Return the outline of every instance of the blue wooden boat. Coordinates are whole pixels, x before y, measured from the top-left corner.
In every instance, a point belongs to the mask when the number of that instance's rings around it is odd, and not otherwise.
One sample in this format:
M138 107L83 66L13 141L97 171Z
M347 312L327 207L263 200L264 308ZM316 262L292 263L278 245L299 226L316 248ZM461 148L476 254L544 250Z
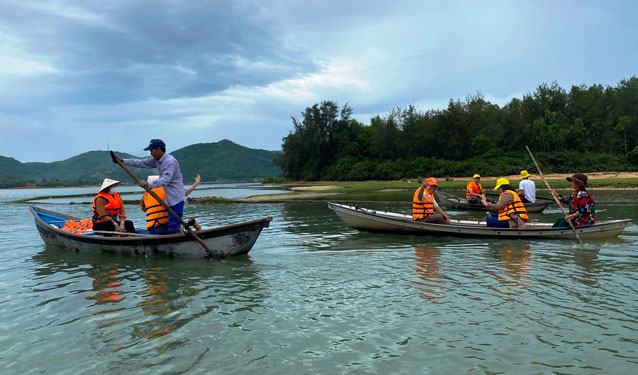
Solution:
M82 233L75 233L61 229L67 220L79 221L79 218L31 206L30 211L34 217L37 230L46 244L79 252L107 253L129 255L153 256L183 258L206 258L206 253L202 246L191 236L179 233L168 235L151 235L142 233L118 235L112 235L89 231ZM267 217L261 219L224 226L196 231L197 234L219 258L247 254L253 246L262 230L268 227L272 217Z

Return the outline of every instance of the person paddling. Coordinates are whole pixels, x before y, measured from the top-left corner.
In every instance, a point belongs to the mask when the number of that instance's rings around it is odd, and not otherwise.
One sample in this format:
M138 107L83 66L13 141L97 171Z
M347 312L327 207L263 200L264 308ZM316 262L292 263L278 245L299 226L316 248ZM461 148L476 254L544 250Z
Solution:
M566 217L573 222L574 227L578 227L587 226L595 224L595 204L593 198L586 189L588 178L585 174L577 173L572 176L566 178L571 184L573 191L571 197L564 197L551 188L550 193L560 199L561 202L569 205L569 215ZM559 218L552 227L570 227L565 218Z
M498 212L498 217L491 216L487 218L486 222L488 227L508 228L524 228L525 224L528 220L528 216L525 208L519 196L506 178L499 178L496 182L494 189L499 191L500 195L497 203L491 203L486 200L485 196L482 196L482 203L489 211Z
M450 224L450 219L443 209L441 209L435 200L433 194L439 185L435 177L430 177L423 180L422 185L415 191L412 205L413 211L412 215L414 220L438 224Z
M165 202L180 218L176 218L170 213L167 234L176 233L180 231L180 220L183 215L185 196L182 176L178 162L173 156L166 152L166 144L160 139L151 139L149 146L143 150L150 151L151 157L143 160L133 159L122 159L115 156L122 163L129 166L144 168L157 168L160 174L159 179L149 183L143 179L138 181L139 186L143 188L148 185L151 188L163 187L165 191Z

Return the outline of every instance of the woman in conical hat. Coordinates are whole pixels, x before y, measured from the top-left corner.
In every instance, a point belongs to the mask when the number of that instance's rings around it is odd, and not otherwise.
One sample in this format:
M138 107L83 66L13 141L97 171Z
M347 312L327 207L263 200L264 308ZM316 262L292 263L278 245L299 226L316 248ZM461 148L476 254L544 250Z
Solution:
M126 215L122 199L116 191L117 186L121 183L116 180L105 178L100 188L98 193L93 200L93 216L92 218L94 231L111 231L136 233L134 225L131 220L126 220Z

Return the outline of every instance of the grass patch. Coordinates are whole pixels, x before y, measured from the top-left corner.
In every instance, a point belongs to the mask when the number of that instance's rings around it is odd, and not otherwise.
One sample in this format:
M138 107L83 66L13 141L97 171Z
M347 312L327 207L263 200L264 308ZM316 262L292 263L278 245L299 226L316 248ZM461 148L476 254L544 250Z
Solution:
M213 196L209 197L195 198L188 198L187 200L189 203L206 204L231 203L237 202L236 200L232 199Z

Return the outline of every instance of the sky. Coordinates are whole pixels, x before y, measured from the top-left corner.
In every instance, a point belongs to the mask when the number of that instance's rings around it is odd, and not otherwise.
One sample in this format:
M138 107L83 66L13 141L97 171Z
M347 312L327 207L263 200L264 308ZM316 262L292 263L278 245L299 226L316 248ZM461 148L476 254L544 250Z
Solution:
M283 139L292 129L291 115L300 119L302 110L325 99L352 106L356 120L369 124L370 118L413 104L421 110L444 109L449 101L480 92L486 99L501 106L536 89L542 83L556 81L565 88L585 83L615 86L621 80L638 74L638 3L631 1L541 1L438 1L230 0L160 0L58 1L0 0L0 155L26 162L63 160L87 151L109 149L142 156L151 138L163 138L169 152L195 143L214 142L226 139L251 148L279 150Z

